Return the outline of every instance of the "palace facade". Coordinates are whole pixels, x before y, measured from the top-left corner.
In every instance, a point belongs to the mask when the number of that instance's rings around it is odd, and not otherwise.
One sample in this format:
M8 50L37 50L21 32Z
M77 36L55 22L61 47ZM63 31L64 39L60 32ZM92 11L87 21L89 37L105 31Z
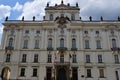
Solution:
M42 21L36 20L35 21L35 16L33 16L33 20L24 20L24 16L21 20L8 20L7 16L6 19L4 23L3 22L4 27L1 44L0 55L0 70L1 78L4 80L15 80L13 79L22 80L120 80L120 17L116 20L104 20L102 16L101 16L100 20L93 20L91 16L90 15L89 20L82 20L79 14L80 9L78 4L77 2L75 6L71 6L68 2L67 6L62 0L61 4L53 6L49 6L49 4L48 3L45 9L45 16L44 16Z

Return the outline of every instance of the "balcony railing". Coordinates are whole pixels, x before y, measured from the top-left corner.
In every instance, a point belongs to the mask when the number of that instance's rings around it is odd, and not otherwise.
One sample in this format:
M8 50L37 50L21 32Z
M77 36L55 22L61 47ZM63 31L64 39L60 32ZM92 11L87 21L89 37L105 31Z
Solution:
M4 50L14 50L14 47L10 46L8 46L4 48L6 49Z
M68 49L65 47L58 47L57 50L62 51L66 51Z
M73 47L72 46L71 51L77 51L77 48Z
M113 51L120 51L120 48L118 47L114 47L110 49Z
M70 62L54 62L54 65L70 65Z
M53 48L51 47L47 47L47 50L53 50Z

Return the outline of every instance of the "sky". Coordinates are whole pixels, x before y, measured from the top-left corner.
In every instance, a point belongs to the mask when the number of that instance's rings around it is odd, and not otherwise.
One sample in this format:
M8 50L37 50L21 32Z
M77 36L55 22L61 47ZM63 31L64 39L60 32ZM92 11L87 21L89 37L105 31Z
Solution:
M54 6L56 4L60 4L61 2L61 0L0 0L0 43L1 41L3 29L3 25L2 24L4 21L6 16L10 17L7 19L10 20L21 20L21 17L24 16L24 19L27 20L32 20L32 17L35 16L36 16L37 21L38 20L42 20L44 15L45 15L45 13L44 8L45 8L47 3L49 3L50 6ZM103 19L108 20L117 20L117 17L120 16L120 0L63 0L64 2L64 4L70 3L70 5L76 5L76 2L78 2L80 9L80 15L82 18L82 20L88 20L90 15L91 16L92 16L94 20L96 20L100 19L100 16L103 16Z

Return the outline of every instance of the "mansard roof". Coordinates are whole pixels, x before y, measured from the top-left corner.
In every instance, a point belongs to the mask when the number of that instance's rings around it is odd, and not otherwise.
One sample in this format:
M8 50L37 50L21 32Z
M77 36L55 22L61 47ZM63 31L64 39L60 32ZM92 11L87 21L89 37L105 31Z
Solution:
M44 9L47 10L79 10L81 9L77 6L74 6L66 5L63 3L62 3L59 5L56 4L55 6L48 6Z

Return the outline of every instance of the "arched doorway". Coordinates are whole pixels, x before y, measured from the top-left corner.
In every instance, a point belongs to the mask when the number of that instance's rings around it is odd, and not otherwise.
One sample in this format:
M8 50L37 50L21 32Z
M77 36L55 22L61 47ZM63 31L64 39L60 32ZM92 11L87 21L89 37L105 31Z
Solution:
M60 68L58 71L58 73L57 80L67 80L66 71L64 68Z
M2 80L9 80L10 74L10 68L8 67L6 67L2 69L1 76Z

